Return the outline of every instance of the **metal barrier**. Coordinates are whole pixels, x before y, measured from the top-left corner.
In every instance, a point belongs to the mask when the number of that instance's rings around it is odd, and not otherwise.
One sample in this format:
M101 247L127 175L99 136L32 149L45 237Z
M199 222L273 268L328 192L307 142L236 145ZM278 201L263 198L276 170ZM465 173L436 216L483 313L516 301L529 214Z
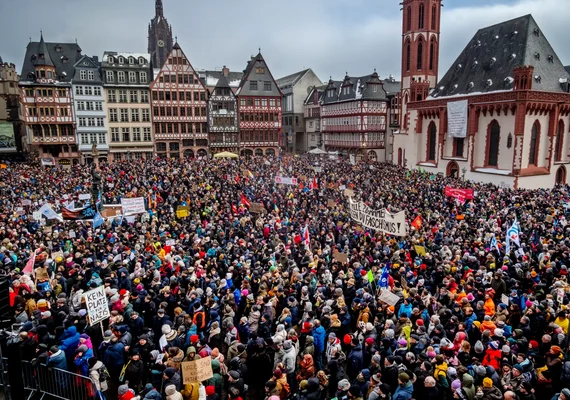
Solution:
M30 399L37 393L41 393L41 399L47 396L64 400L100 400L102 399L96 385L91 378L41 364L35 365L31 362L26 361L22 361L22 378L28 399ZM10 383L8 379L6 371L9 366L7 358L2 357L0 364L0 370L1 380L5 391L10 391Z

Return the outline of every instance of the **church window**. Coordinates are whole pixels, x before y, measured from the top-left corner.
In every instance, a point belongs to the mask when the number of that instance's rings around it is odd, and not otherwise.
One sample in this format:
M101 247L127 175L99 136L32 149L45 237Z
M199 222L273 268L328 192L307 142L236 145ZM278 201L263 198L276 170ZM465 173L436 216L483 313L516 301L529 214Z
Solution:
M436 156L436 143L437 139L436 134L436 127L434 122L433 122L429 125L428 132L428 136L427 151L428 149L427 160L431 161L435 160Z
M410 71L411 65L411 46L409 42L406 45L406 71Z
M497 121L492 121L489 127L489 130L487 142L487 147L488 151L487 154L487 166L491 166L498 167L498 158L500 138L500 126Z
M430 44L429 55L429 70L432 71L434 70L435 49L436 44L434 39L432 39Z
M432 8L431 25L431 29L434 30L436 29L437 17L437 9L435 5L433 5Z
M538 121L534 123L531 132L530 146L529 161L529 165L537 165L538 163L539 138L540 134L540 130L539 126Z
M423 40L420 38L419 42L418 40L417 57L417 68L418 70L422 70L423 66Z
M424 27L424 4L422 3L421 2L419 6L418 21L418 29L423 29Z
M410 31L412 28L412 11L410 5L407 9L407 19L406 24L407 28L406 31Z
M558 124L558 128L556 138L555 159L555 161L561 161L562 157L563 150L564 132L564 123L561 119Z

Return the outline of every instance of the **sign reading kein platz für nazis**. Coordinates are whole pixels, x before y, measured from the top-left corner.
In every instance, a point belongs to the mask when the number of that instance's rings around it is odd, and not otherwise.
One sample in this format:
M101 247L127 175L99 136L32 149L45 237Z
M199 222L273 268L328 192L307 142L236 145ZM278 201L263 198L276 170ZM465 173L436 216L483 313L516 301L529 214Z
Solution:
M89 291L84 294L85 300L90 321L90 325L92 326L110 317L109 307L108 305L107 298L104 291L104 285L97 288Z

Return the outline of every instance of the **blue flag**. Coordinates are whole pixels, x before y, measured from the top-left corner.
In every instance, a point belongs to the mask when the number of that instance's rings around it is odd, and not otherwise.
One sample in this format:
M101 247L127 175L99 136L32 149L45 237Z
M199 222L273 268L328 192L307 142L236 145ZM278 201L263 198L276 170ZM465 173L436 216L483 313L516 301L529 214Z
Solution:
M97 212L95 216L93 218L93 228L96 229L104 223L104 219L103 218L99 212Z
M384 268L383 268L381 276L378 283L378 287L381 288L388 288L389 272L389 264L388 262Z
M499 249L498 248L498 244L495 236L494 234L491 240L491 248Z

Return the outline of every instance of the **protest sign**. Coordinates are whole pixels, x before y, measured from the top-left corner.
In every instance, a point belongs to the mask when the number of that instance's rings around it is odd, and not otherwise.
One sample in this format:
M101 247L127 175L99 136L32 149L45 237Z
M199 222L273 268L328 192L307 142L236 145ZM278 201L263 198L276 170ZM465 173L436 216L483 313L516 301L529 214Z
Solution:
M328 199L327 202L327 206L330 207L335 207L336 205L336 204L335 200L331 199Z
M176 212L176 217L179 218L185 218L189 216L189 211L184 209L177 209Z
M375 211L362 202L355 202L349 197L349 209L351 218L362 225L367 228L372 229L396 236L406 236L407 232L407 228L405 222L405 212L402 211L393 215L384 209Z
M209 356L197 360L188 362L184 362L181 364L183 383L185 384L189 384L201 382L209 379L213 377L213 371L211 365L211 357Z
M92 326L110 317L109 307L106 296L104 290L104 285L97 288L89 291L84 294L84 296L91 326Z
M345 253L336 251L333 255L333 258L337 261L341 262L342 263L347 263L348 261L348 255Z
M253 203L253 201L250 205L249 209L250 213L266 213L266 210L263 204L264 203Z
M503 294L501 296L501 302L508 306L509 304L509 297L507 295Z
M313 170L317 173L321 173L322 171L322 167L313 167Z
M41 220L41 216L42 216L41 212L37 211L34 211L32 215L33 215L33 219L37 221Z
M344 195L347 197L354 197L354 191L351 189L345 189L344 191Z
M393 293L388 290L383 290L380 295L379 300L391 306L395 306L400 300L400 297Z
M24 206L31 206L32 203L31 200L27 199L25 199L21 201L21 205Z
M169 246L174 246L175 244L175 239L169 239L166 241L166 245Z
M146 212L145 205L143 197L138 197L134 198L121 198L121 203L124 215L138 214Z
M91 198L91 194L87 193L81 193L83 194L79 194L78 199L81 200L89 200Z
M275 183L277 184L296 185L298 184L298 182L297 178L293 177L289 177L277 176L275 178Z
M341 185L340 184L339 189L341 192L345 190L346 188L346 186L345 185Z
M426 250L424 246L421 246L417 245L413 247L415 248L415 250L417 254L417 255L421 256L425 256L426 254Z

